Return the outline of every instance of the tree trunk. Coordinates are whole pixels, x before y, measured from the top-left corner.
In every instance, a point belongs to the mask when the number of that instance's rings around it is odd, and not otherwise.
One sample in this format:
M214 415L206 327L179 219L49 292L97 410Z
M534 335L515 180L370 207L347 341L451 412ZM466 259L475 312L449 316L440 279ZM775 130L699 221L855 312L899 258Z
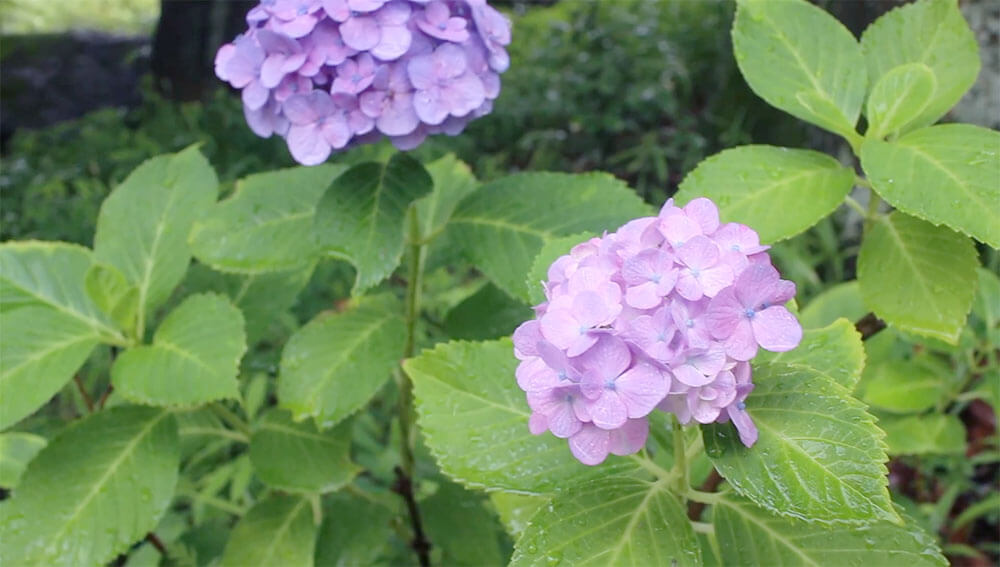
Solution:
M202 98L205 93L219 84L214 75L213 63L215 54L219 47L246 29L245 14L257 3L253 0L161 0L161 12L152 47L151 67L156 88L167 97L177 100L196 100Z

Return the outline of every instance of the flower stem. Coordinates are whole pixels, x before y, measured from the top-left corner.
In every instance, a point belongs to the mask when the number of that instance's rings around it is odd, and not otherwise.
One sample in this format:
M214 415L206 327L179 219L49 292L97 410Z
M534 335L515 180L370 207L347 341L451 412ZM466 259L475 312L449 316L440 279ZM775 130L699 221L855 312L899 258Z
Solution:
M674 464L671 473L676 476L674 485L678 494L682 496L686 496L690 489L688 480L687 451L685 437L682 425L675 417L673 420L673 438Z
M870 184L868 184L869 190L869 198L867 210L865 217L865 221L863 229L863 237L867 235L871 229L878 217L880 208L882 204L882 198L872 189Z
M430 543L427 539L423 529L420 512L415 497L415 459L414 455L415 439L415 423L412 384L400 367L394 373L399 394L398 411L401 438L400 447L401 465L396 469L397 479L393 488L406 502L413 531L411 546L416 553L421 567L430 566ZM419 317L423 270L426 251L424 240L421 233L416 207L411 205L407 213L407 243L408 271L405 310L405 320L406 336L403 355L404 359L412 357L416 349L416 324Z
M248 440L252 432L246 422L219 402L209 404L210 409L223 421L242 434Z

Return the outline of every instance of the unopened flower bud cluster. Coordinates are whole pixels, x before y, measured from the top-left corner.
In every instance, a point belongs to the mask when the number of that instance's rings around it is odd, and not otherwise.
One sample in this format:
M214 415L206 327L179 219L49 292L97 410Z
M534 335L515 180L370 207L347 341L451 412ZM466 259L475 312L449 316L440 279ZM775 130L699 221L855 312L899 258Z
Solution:
M246 118L253 132L266 138L276 133L285 138L293 158L308 166L324 162L333 151L387 137L400 149L413 149L432 133L459 134L470 120L488 113L500 90L499 76L510 64L505 47L510 41L510 23L484 0L265 0L247 14L248 30L218 51L215 62L216 75L241 90Z
M648 414L657 409L675 414L681 423L733 422L744 445L754 445L758 432L743 403L753 388L750 362L760 348L780 352L795 348L803 335L800 324L783 305L795 295L794 283L781 280L756 232L741 223L721 224L716 205L702 197L681 208L668 201L657 216L632 220L613 233L581 243L552 264L543 285L547 301L535 307L537 318L521 325L514 334L515 355L520 361L515 375L532 411L529 426L534 435L547 431L568 441L573 455L588 466L603 462L608 454L628 455L643 447L649 432Z

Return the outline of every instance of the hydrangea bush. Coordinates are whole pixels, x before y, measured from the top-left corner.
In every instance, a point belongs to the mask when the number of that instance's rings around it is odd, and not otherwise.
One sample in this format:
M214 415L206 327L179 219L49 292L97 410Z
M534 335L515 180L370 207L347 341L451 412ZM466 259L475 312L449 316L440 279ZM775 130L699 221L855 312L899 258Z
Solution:
M753 388L750 363L759 346L774 352L787 352L799 344L803 329L783 305L795 295L795 284L781 279L753 229L738 223L720 224L717 206L706 198L696 198L681 209L669 201L657 216L634 219L613 233L581 243L552 263L544 286L546 301L534 307L538 318L520 325L513 336L518 365L517 379L533 412L528 424L533 434L549 431L558 438L567 438L573 455L587 465L600 464L610 454L633 455L645 445L649 428L647 417L656 407L674 414L681 424L733 421L745 446L752 447L759 433L746 411L745 401Z
M500 91L499 75L510 66L505 46L510 42L510 22L483 0L272 0L263 2L246 16L250 28L233 42L221 47L214 62L217 76L241 90L247 122L253 131L264 138L276 134L285 138L293 158L307 166L326 162L332 152L387 137L400 149L413 149L431 134L459 135L469 120L488 113Z
M763 146L733 147L700 163L658 213L623 183L606 174L518 173L483 185L453 156L423 164L404 153L351 166L320 163L335 149L383 135L404 146L488 107L488 84L505 66L506 21L481 2L266 1L248 15L251 30L219 52L219 74L243 90L250 126L286 136L293 156L313 165L250 175L223 201L215 173L196 147L142 163L102 204L92 247L30 240L0 244L0 484L8 497L0 509L0 563L12 565L198 564L247 565L435 564L516 565L890 564L943 565L946 561L933 535L890 497L885 462L904 450L892 421L877 419L866 403L923 417L908 378L917 361L891 361L893 373L868 375L866 351L883 364L870 338L920 334L943 345L969 342L985 369L930 403L953 407L990 394L988 356L995 356L1000 280L979 267L976 250L1000 246L1000 133L965 124L934 125L970 86L980 67L975 43L953 0L923 0L895 9L871 25L859 41L832 17L806 1L741 0L732 29L737 62L754 92L776 107L842 136L861 164L859 169L814 151ZM780 278L767 248L808 228L841 206L864 225L854 289L861 309L828 298L797 309L794 285ZM290 311L310 279L349 292L300 326Z

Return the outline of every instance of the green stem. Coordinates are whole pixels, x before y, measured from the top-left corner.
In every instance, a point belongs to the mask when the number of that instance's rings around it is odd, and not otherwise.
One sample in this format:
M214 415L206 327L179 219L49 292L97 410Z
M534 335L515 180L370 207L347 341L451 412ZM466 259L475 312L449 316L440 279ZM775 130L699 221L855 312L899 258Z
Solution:
M878 217L880 208L882 203L882 199L877 194L869 184L869 198L867 210L865 217L865 221L863 229L863 237L867 235L871 229Z
M249 439L251 432L250 428L246 422L219 402L214 402L208 405L212 411L226 423L236 430L243 434L245 438Z
M421 519L415 496L415 420L412 383L400 367L396 368L395 377L399 393L398 410L401 438L400 449L401 463L397 473L397 481L394 489L407 502L413 535L411 546L418 556L419 564L423 567L430 566L430 544L424 533ZM416 326L419 318L423 271L426 252L425 240L421 233L416 206L411 205L407 212L407 243L408 271L405 310L405 322L406 336L403 355L404 360L412 357L416 352Z
M713 493L700 491L692 489L688 489L685 493L684 496L690 500L704 504L716 504L722 499L722 495L719 493Z
M691 523L693 530L697 533L710 534L714 534L714 527L712 524L698 521L692 521Z
M657 481L665 481L670 482L675 478L676 474L674 471L668 471L662 468L649 458L644 455L633 454L629 456L638 464L656 477Z
M856 211L860 214L862 218L867 218L867 212L863 206L859 202L849 195L846 195L844 201L844 203Z
M687 451L683 427L675 417L673 423L673 437L674 465L671 474L676 475L675 486L678 494L685 495L690 489L688 480Z

